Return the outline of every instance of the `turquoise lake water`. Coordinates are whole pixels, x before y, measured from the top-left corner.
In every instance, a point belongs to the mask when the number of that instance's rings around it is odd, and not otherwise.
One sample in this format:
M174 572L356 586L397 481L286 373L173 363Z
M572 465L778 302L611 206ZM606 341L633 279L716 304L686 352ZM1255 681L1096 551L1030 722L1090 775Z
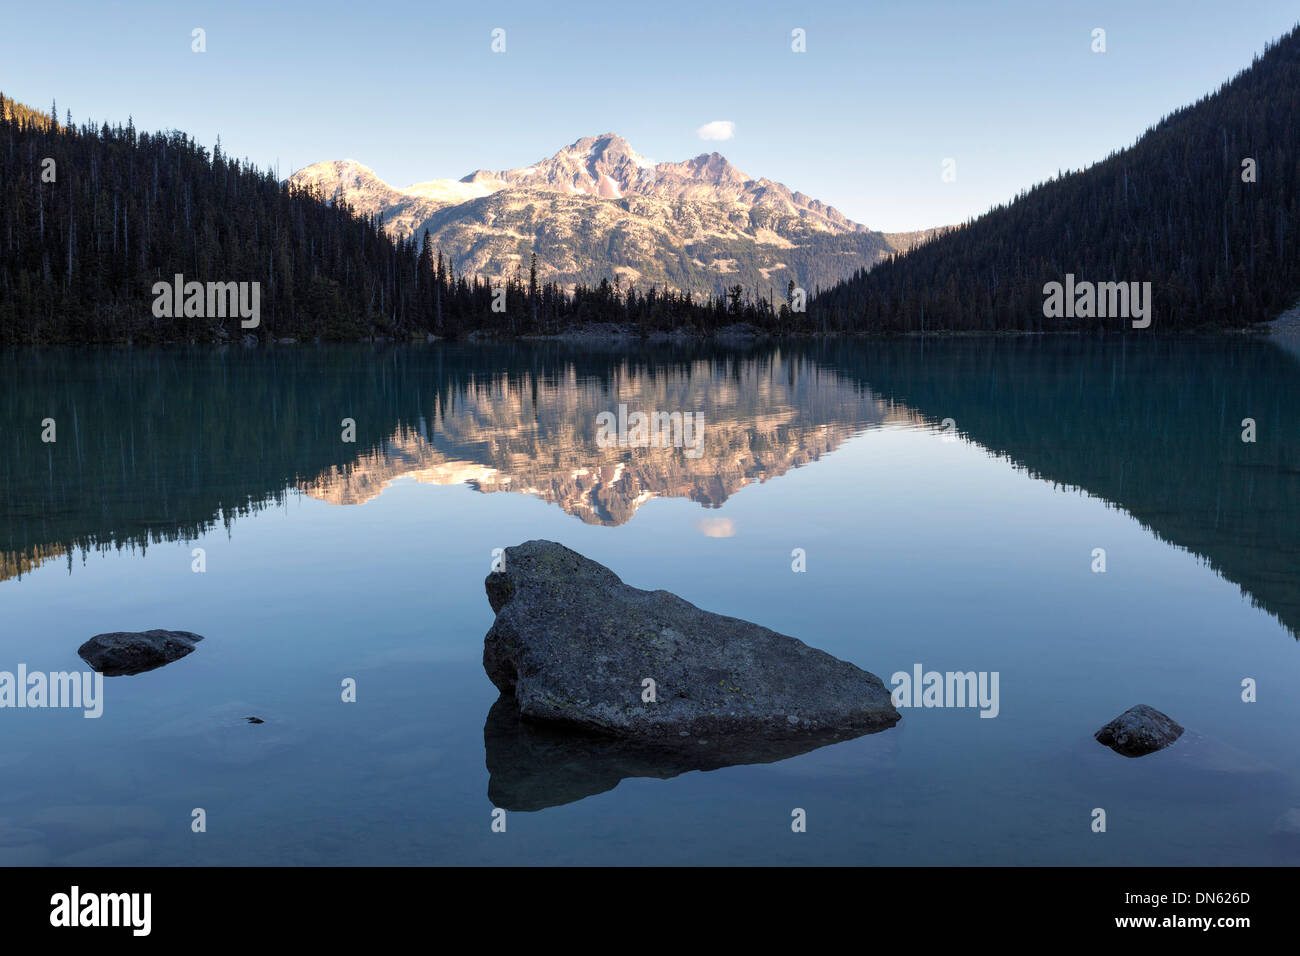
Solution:
M1300 796L1300 360L1256 338L1134 338L956 338L725 348L579 348L558 345L0 351L0 671L84 671L76 649L97 632L169 627L206 636L190 656L145 674L105 679L102 718L71 709L0 709L0 864L1295 864L1300 841L1273 828ZM996 719L971 708L907 708L897 727L778 761L664 776L582 743L515 737L487 718L499 696L481 668L482 640L493 618L482 586L495 550L534 538L554 539L608 566L632 586L667 589L706 609L756 621L881 675L914 670L997 672L1000 698ZM633 410L701 413L704 449L599 447L596 416L622 404ZM1141 759L1122 758L1091 739L1099 726L1138 702L1163 710L1189 730L1173 748ZM506 811L506 832L492 832L494 801ZM794 809L806 811L807 832L791 832ZM191 830L194 809L206 811L206 833ZM1093 832L1093 809L1106 810L1106 832ZM41 441L45 418L56 421L56 442Z

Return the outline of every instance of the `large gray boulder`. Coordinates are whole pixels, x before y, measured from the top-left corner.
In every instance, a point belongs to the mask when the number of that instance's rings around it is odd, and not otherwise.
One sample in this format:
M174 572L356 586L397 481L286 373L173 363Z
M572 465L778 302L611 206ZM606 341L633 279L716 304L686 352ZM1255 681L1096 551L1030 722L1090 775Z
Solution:
M503 570L490 573L484 584L496 618L484 641L484 667L493 684L516 700L520 716L637 740L686 745L693 738L785 738L891 727L900 717L883 682L874 675L792 638L749 622L704 611L665 590L645 591L623 584L612 571L557 543L538 540L505 549ZM655 700L646 702L647 680L652 680Z
M191 632L155 629L142 632L112 632L96 635L84 643L78 650L78 654L89 666L107 676L132 675L155 669L191 653L202 636Z
M1136 705L1106 724L1095 733L1095 739L1126 757L1139 757L1162 749L1177 741L1185 729L1165 714L1147 705Z

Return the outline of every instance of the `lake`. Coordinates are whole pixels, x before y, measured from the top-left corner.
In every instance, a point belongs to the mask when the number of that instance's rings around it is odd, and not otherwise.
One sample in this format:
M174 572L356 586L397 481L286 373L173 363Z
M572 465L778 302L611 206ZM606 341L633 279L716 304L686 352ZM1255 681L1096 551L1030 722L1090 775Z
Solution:
M0 351L0 671L85 671L76 649L95 633L169 627L206 636L191 655L148 673L104 679L102 717L72 709L0 708L0 864L1280 864L1300 862L1300 840L1274 832L1275 820L1300 801L1300 360L1266 339L1130 337L952 337L743 346L583 347L555 344ZM970 707L904 708L898 726L786 758L686 772L512 721L482 667L483 636L494 619L482 586L495 550L536 538L560 541L643 588L665 588L706 609L758 622L877 673L972 671L999 675L996 717ZM619 408L700 414L703 448L625 447L597 442L597 417ZM1100 725L1139 702L1164 710L1188 729L1168 751L1128 760L1092 740ZM493 806L505 809L506 832L492 832ZM794 810L806 812L806 832L792 832Z

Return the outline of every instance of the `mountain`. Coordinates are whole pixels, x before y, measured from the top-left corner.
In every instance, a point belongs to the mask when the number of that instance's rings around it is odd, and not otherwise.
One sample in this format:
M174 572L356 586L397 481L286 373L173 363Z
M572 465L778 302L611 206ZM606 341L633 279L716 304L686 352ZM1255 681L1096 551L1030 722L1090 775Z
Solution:
M1300 637L1300 578L1295 571L1300 518L1300 430L1292 426L1300 398L1300 363L1284 350L1240 336L1134 336L1122 343L1072 336L896 337L863 343L842 338L796 341L738 351L704 344L683 348L640 343L603 350L560 343L447 345L431 348L123 349L108 361L94 349L0 349L0 431L7 449L0 461L0 582L60 558L72 574L90 553L195 539L220 527L235 534L243 517L300 492L340 506L362 504L397 479L536 497L592 525L623 525L656 497L696 501L700 533L726 535L726 520L714 510L738 493L819 459L865 428L959 424L950 431L1040 481L1071 489L1125 512L1158 537L1202 561ZM603 448L595 442L596 415L622 401L632 410L680 408L702 410L708 430L699 459L668 448ZM1242 443L1235 409L1249 409L1269 444ZM31 423L49 415L59 422L58 442L46 444ZM357 443L339 442L338 421L346 413L357 422Z
M614 383L539 376L527 383L487 389L469 387L429 410L421 429L397 428L372 449L359 452L353 460L297 482L300 491L334 505L360 505L376 498L392 483L401 479L442 486L465 484L479 492L528 494L552 503L589 524L620 525L630 521L642 505L657 498L684 498L715 509L741 490L818 460L867 427L914 425L921 421L904 406L880 401L872 392L800 357L788 358L778 353L763 360L745 359L721 374L707 374L708 363L677 364L653 373L629 365ZM707 441L694 459L675 447L601 448L594 434L598 414L621 403L631 409L694 408L708 424Z
M976 219L815 297L808 310L828 328L871 331L1127 329L1131 327L1126 316L1055 318L1044 316L1045 284L1066 281L1150 283L1150 329L1229 328L1270 321L1300 297L1300 70L1300 27L1273 43L1245 70L1214 93L1166 117L1130 146L1089 167L1041 184Z
M924 233L886 234L872 231L818 200L773 181L744 174L716 152L681 162L654 163L639 154L621 137L611 133L579 139L551 156L525 168L475 171L458 180L435 180L400 189L388 185L366 166L351 160L318 163L293 173L289 182L316 190L326 201L345 202L364 215L381 216L392 235L421 237L425 229L458 271L497 282L528 266L535 252L539 278L567 288L617 276L622 285L654 286L702 295L718 294L737 284L765 295L786 288L788 281L809 290L824 287L915 243Z
M89 553L193 539L300 492L335 505L363 505L399 478L435 485L465 485L479 493L524 494L551 503L590 525L622 525L657 497L695 501L702 521L745 487L769 481L823 457L866 428L919 423L904 405L882 401L858 380L818 362L800 344L742 355L728 348L638 345L606 351L544 342L522 350L512 343L408 348L125 349L112 362L90 349L0 349L0 377L12 398L0 404L0 432L8 442L0 466L0 583L61 557L71 569ZM598 414L621 404L636 410L695 409L707 424L698 458L679 448L602 446L597 440ZM58 419L59 441L47 444L26 423L49 415ZM356 443L340 442L334 409L346 409L357 425ZM150 502L167 502L163 518Z

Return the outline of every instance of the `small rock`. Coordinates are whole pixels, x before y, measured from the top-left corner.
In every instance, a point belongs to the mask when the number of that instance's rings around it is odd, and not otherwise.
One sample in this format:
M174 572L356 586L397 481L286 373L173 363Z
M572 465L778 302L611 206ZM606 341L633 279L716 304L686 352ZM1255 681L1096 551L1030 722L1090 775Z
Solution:
M1096 739L1116 752L1128 757L1138 757L1163 749L1178 740L1184 732L1184 728L1165 714L1147 705L1135 705L1094 733Z
M191 632L156 629L142 632L113 632L96 635L83 644L78 650L79 656L95 670L107 676L132 675L152 670L190 654L203 636Z
M180 715L160 713L152 728L142 734L152 750L164 755L166 760L191 762L203 766L249 766L274 763L283 766L296 754L306 753L303 742L311 738L293 716L267 707L264 702L234 699L212 707ZM248 730L250 713L255 713L263 722L253 733Z

